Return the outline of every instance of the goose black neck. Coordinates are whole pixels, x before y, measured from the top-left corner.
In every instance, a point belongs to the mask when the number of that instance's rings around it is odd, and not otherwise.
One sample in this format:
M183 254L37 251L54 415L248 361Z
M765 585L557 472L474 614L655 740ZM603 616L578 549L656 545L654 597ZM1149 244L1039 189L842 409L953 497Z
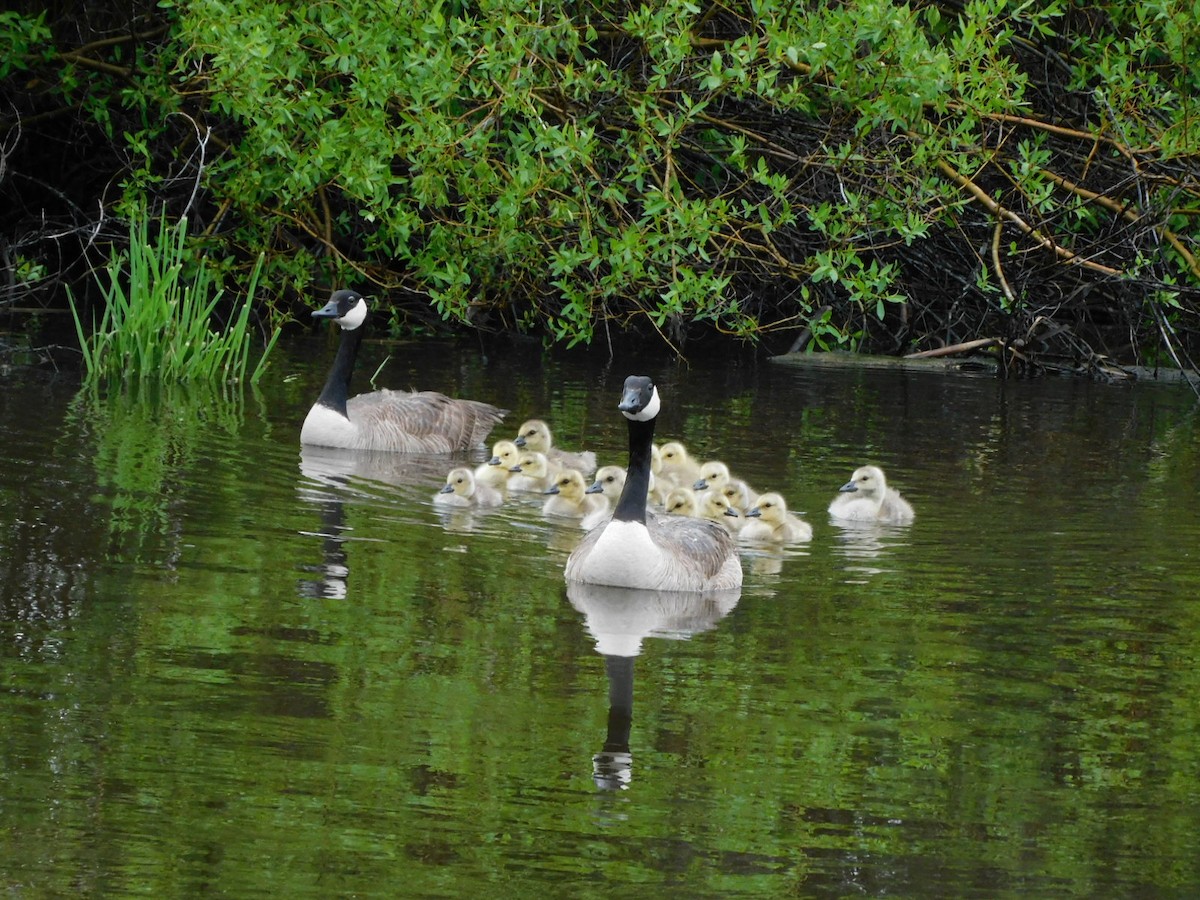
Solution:
M349 394L349 386L359 346L363 338L364 329L360 327L350 330L343 330L336 357L317 402L345 416L347 412L346 406Z
M634 665L635 657L627 657L604 655L605 666L609 681L609 707L607 737L603 749L607 752L629 752L629 742L633 711Z
M626 481L612 516L615 520L645 523L647 501L651 471L651 452L656 420L638 421L630 419L628 423L629 439L629 460L626 476Z

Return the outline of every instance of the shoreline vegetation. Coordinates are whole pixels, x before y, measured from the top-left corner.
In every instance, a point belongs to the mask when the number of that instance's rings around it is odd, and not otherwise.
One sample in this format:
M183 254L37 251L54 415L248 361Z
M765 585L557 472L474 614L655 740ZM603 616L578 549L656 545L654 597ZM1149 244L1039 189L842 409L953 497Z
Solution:
M1200 344L1200 21L1186 3L893 2L701 4L676 0L650 5L418 2L391 16L369 0L292 7L255 0L41 4L20 0L0 16L0 38L10 50L0 61L0 312L17 325L24 309L63 310L69 288L82 297L117 253L130 253L130 224L138 212L191 226L181 252L235 303L256 281L255 318L272 335L338 286L372 295L391 335L421 338L473 329L522 336L565 347L648 338L680 355L721 342L751 343L769 356L802 349L933 359L980 353L1005 377L1063 371L1103 379L1168 369L1195 370Z

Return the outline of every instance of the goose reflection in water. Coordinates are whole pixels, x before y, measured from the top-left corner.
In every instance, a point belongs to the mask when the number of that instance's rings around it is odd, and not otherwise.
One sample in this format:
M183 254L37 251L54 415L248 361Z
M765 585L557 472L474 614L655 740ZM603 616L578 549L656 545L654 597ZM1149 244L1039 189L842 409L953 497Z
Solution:
M907 527L871 522L844 520L834 520L835 536L834 553L845 561L843 569L850 574L847 583L866 583L866 579L890 570L889 559L897 553L903 553L910 540L910 531Z
M567 598L585 618L585 626L595 641L597 652L604 656L609 688L609 712L606 738L601 751L593 756L593 779L599 789L618 790L627 788L632 779L632 751L630 746L633 700L634 660L641 653L643 641L649 637L684 641L696 634L711 630L735 608L740 598L740 589L702 594L682 592L652 591L571 582L567 583Z
M320 516L319 530L304 533L322 539L322 562L318 564L302 564L299 568L316 576L299 580L298 595L305 598L346 599L349 570L345 546L350 528L345 524L345 506L347 502L392 504L398 490L423 494L444 482L448 463L446 454L405 454L348 450L310 446L302 446L299 467L301 478L297 484L297 494L304 503L317 508Z

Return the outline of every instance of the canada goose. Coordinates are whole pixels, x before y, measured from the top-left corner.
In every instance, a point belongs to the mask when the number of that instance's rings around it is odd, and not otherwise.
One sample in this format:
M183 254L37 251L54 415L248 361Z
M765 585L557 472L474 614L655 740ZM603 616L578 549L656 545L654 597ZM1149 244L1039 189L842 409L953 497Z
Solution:
M493 507L501 504L502 496L495 488L477 481L471 469L466 467L456 467L449 472L445 484L433 498L435 504L462 507Z
M509 469L513 474L509 477L508 486L509 490L514 491L533 492L542 493L549 487L552 481L552 477L548 461L545 455L539 452L531 451L524 451L519 456L517 464Z
M671 488L680 487L690 487L699 477L699 464L694 461L683 444L679 442L668 442L661 447L662 466L659 474L660 478L668 492Z
M784 498L778 493L770 492L760 496L755 506L746 513L747 520L738 534L743 540L777 543L789 543L812 540L812 529L810 525L788 511Z
M742 582L742 569L734 540L724 528L708 520L677 517L659 517L646 511L655 420L660 408L660 397L651 377L630 375L626 380L618 408L627 420L629 439L629 461L626 471L626 482L611 519L588 532L566 561L564 575L567 581L656 590L701 592L738 588Z
M522 424L515 440L516 445L521 448L544 453L553 469L564 468L574 468L586 476L596 470L596 454L591 451L572 452L553 446L553 439L548 423L539 419L531 419Z
M313 317L333 319L342 330L339 348L321 394L306 416L301 433L301 444L348 449L422 453L444 453L471 448L481 444L507 411L482 402L454 399L433 391L412 392L381 390L348 398L349 385L368 310L366 300L353 290L337 290L323 308L312 312Z
M542 511L544 515L583 519L606 514L609 508L608 503L604 496L597 493L590 493L583 476L577 469L563 469L555 477L552 484L544 491L550 495L544 503Z
M511 468L518 463L519 451L514 442L507 440L501 440L492 445L492 457L487 461L477 466L474 472L476 481L489 485L499 490L506 489L511 475Z
M832 516L843 519L894 524L907 524L914 520L914 508L893 488L889 488L882 470L874 466L865 466L856 469L850 480L839 489L840 493L830 503L828 511Z

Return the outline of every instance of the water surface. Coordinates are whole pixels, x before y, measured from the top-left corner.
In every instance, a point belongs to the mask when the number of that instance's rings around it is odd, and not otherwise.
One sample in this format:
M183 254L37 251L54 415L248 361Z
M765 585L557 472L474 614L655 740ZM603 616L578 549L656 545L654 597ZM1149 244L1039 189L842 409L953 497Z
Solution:
M782 551L746 550L741 594L704 600L564 588L560 571L579 529L540 517L540 498L517 499L488 514L444 513L430 502L451 461L299 450L296 435L332 351L318 342L286 348L260 391L104 398L78 394L70 379L28 372L0 395L0 888L14 895L462 896L473 891L571 896L1193 896L1200 889L1199 610L1196 406L1185 389L798 368L731 360L712 366L499 352L485 362L475 347L393 348L381 384L440 388L511 408L499 438L532 415L549 419L563 445L596 449L603 463L624 461L624 425L614 408L625 375L642 370L657 377L665 402L658 439L683 439L699 458L721 458L758 490L778 489L816 528L812 543ZM855 466L879 463L918 510L911 528L845 529L830 523L824 508ZM368 376L388 351L374 345L358 370Z

